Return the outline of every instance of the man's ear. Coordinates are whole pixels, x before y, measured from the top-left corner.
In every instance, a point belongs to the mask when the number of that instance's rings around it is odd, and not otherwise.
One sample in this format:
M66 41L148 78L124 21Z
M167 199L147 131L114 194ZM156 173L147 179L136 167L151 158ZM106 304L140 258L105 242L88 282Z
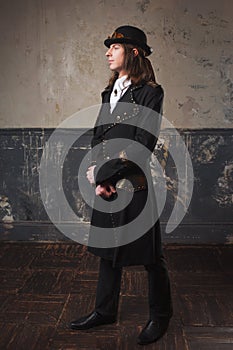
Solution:
M133 48L133 52L135 57L138 56L139 53L137 48Z

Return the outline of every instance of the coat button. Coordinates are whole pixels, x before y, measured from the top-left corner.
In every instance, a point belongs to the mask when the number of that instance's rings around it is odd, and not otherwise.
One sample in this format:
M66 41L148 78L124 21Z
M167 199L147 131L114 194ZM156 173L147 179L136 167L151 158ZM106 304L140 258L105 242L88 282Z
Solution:
M122 117L118 115L116 118L118 120L122 119L120 118Z
M107 156L106 159L109 160L110 158L111 157Z

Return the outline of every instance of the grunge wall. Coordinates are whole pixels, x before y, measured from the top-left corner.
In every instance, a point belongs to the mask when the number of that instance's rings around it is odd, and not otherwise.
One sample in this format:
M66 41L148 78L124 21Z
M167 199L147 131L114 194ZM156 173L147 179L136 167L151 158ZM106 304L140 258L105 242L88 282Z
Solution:
M232 64L233 2L226 0L193 1L189 0L98 1L20 0L0 1L0 44L1 48L0 63L0 145L1 149L0 192L0 212L2 239L62 239L62 234L52 232L40 198L38 179L40 159L45 143L52 131L64 120L78 111L100 103L100 93L107 82L109 73L105 57L106 50L102 41L119 26L125 24L135 25L142 28L148 36L148 42L154 51L151 57L158 81L165 89L164 115L178 130L186 143L192 159L195 179L193 198L187 214L181 225L170 235L163 234L165 241L192 243L215 242L232 243L233 171L233 151ZM75 167L84 151L88 150L91 136L89 135L72 150L76 157L68 161L67 190L80 218L80 223L89 221L89 211L77 194L75 178ZM164 212L161 218L164 227L176 197L176 181L172 161L168 160L166 167L167 185L169 194ZM38 234L31 233L38 225ZM22 227L30 227L22 232ZM91 120L87 120L87 125L91 124ZM40 230L43 225L46 229Z

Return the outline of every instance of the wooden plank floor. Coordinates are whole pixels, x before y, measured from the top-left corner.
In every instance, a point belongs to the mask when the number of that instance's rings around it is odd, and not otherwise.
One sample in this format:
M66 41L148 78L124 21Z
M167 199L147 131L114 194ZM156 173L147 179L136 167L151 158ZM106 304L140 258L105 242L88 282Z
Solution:
M174 308L174 316L171 321L167 334L159 342L146 346L136 345L136 339L138 334L147 320L147 287L146 274L143 267L129 267L124 269L122 284L118 323L111 325L102 326L88 331L71 331L67 326L69 322L91 311L94 305L98 266L98 258L86 252L86 248L74 243L12 243L2 242L0 252L0 349L25 350L41 349L92 350L100 349L105 350L117 349L124 350L138 349L175 350L222 350L233 349L233 246L166 246L165 250L171 279Z

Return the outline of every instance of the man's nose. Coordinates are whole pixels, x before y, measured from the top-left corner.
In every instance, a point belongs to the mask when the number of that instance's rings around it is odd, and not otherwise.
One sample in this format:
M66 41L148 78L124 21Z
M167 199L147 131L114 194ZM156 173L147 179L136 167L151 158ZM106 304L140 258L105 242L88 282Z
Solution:
M106 53L105 55L107 56L107 57L111 55L111 48L109 48Z

